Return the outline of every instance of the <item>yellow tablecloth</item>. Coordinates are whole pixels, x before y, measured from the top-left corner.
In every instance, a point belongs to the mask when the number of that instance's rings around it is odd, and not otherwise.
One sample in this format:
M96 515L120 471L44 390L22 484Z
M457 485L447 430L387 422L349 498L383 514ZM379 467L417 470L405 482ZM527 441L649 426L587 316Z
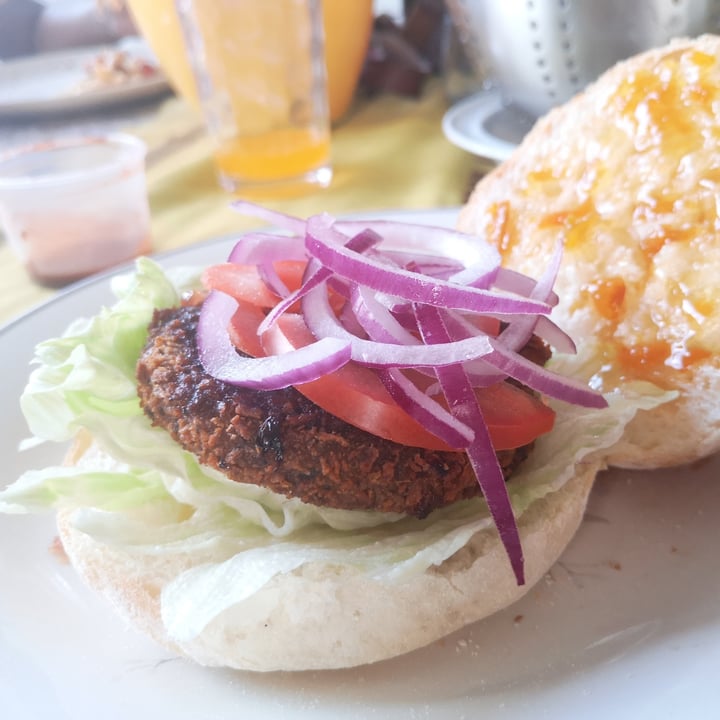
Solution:
M264 203L303 217L323 210L338 215L352 212L449 207L462 204L479 163L474 157L450 144L442 134L441 121L447 105L440 83L429 83L420 99L385 96L358 101L345 118L334 128L332 146L334 177L330 187L290 200ZM148 142L148 185L152 217L153 249L163 251L249 228L253 223L230 209L231 196L219 188L215 178L211 155L211 146L197 114L181 100L172 97L161 106L151 120L139 127L129 129ZM3 241L0 246L0 323L6 322L36 304L51 297L53 292L30 281L20 263Z

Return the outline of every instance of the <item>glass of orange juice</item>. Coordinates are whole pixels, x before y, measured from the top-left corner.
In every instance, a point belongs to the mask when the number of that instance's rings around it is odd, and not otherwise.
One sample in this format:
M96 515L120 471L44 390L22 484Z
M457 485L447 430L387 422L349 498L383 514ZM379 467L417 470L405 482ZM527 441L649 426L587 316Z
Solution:
M207 128L215 143L215 162L221 185L228 190L240 194L279 194L286 190L328 185L332 177L330 158L330 131L321 0L274 0L267 2L252 0L175 0L189 52Z

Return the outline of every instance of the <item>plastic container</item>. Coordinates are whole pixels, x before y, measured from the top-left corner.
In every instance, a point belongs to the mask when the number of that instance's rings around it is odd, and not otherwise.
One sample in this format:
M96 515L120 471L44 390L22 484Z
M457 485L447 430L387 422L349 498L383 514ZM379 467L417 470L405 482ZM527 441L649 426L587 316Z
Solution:
M10 245L18 254L33 279L44 285L60 286L124 262L150 251L150 221L144 164L146 148L143 142L130 135L112 134L107 136L43 144L22 148L0 157L0 220Z

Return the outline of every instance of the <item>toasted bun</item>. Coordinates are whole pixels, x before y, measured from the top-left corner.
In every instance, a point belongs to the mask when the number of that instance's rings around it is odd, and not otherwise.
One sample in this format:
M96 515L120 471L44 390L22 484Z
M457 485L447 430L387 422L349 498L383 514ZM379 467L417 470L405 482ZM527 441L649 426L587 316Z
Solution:
M540 119L511 157L479 182L459 218L459 228L486 236L500 248L506 265L536 277L547 264L559 240L564 242L564 254L556 289L561 299L553 318L582 346L578 358L563 363L562 371L597 380L608 390L630 379L644 379L680 394L675 402L638 414L608 460L615 465L652 468L689 462L720 450L720 321L718 279L720 275L720 171L720 124L716 115L720 97L720 38L708 35L694 40L679 40L618 64L574 99Z
M74 527L72 511L61 511L58 516L59 533L68 557L86 583L105 596L128 621L166 647L201 664L259 671L342 668L375 662L417 649L509 605L523 595L554 563L573 536L581 521L598 465L591 463L579 466L580 473L557 492L534 504L521 516L519 525L525 553L527 584L518 588L496 531L476 533L465 547L439 566L423 574L395 584L382 583L347 567L311 562L293 572L277 576L255 595L221 614L194 641L178 645L169 638L161 619L160 600L162 589L180 573L209 560L202 553L153 556L121 551L99 543Z

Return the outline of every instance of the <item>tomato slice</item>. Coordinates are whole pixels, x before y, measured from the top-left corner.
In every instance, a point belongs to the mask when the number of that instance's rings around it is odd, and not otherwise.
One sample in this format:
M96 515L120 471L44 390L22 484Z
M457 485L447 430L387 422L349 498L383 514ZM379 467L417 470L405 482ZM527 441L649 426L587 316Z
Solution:
M266 284L258 271L257 266L231 263L222 263L206 268L202 276L202 281L207 290L219 290L239 301L267 309L274 307L281 300ZM301 288L307 261L276 261L273 265L278 276L291 292ZM330 306L339 313L346 300L337 293L330 291ZM299 312L299 306L294 304L289 308L290 312Z
M249 265L230 263L222 263L206 268L202 276L203 284L209 289L219 290L237 299L259 307L270 308L277 304L280 298L270 290L260 275L256 265ZM273 264L275 271L291 292L301 287L306 261L278 261Z
M507 382L501 382L489 387L477 390L476 395L484 418L488 427L493 446L497 450L516 448L528 443L553 429L555 415L554 411L533 395Z
M265 315L261 308L251 303L238 299L238 307L231 320L228 330L231 341L238 350L252 357L261 357L265 355L265 351L257 334L257 330Z

